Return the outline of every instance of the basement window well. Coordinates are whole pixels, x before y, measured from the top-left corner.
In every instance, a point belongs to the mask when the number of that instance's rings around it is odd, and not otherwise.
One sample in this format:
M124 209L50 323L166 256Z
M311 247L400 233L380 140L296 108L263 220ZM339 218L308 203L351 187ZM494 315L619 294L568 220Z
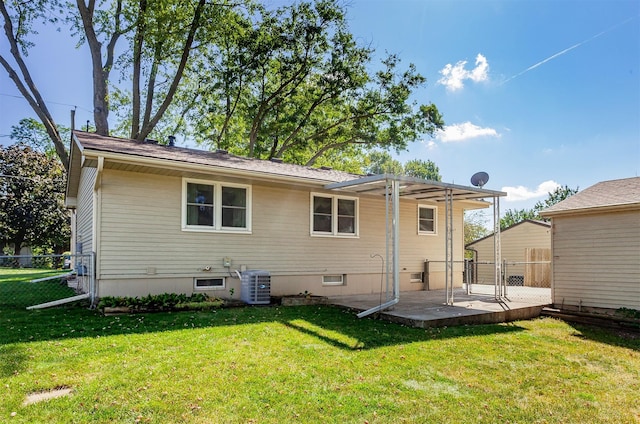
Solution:
M225 277L220 277L218 278L194 278L194 289L205 290L225 289Z
M413 283L422 283L422 273L411 273L410 276L410 282Z
M341 274L337 275L324 275L323 277L322 284L326 286L329 285L344 285L345 281L345 275Z

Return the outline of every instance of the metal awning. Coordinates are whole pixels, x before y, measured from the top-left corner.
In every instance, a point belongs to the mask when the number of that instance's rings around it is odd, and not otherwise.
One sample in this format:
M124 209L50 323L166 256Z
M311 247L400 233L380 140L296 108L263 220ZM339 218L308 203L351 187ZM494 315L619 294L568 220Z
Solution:
M399 197L425 201L444 202L448 195L452 197L454 201L465 200L478 200L490 197L498 197L507 196L506 192L490 190L476 187L471 187L405 176L400 176L389 174L379 174L358 178L348 181L328 184L324 188L332 190L341 190L348 191L359 194L386 195L387 182L391 180L396 181L399 185Z
M493 204L494 210L495 273L496 295L497 297L498 279L501 274L500 257L499 212L499 197L506 196L505 192L484 189L476 187L470 187L411 177L388 174L382 174L363 177L343 182L327 184L325 189L348 191L356 194L375 195L385 196L386 224L386 241L387 287L389 287L389 262L392 262L393 290L393 298L390 298L387 288L387 301L358 314L360 318L388 308L399 302L400 285L399 280L399 197L420 201L443 202L445 211L445 257L446 267L445 278L446 304L453 306L453 201L479 200L490 197L494 200Z

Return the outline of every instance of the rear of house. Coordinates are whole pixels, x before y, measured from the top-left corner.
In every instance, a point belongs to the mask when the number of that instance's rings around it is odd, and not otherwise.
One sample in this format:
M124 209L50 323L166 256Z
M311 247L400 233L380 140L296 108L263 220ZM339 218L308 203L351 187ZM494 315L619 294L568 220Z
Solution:
M640 310L640 177L600 182L545 210L541 214L552 219L552 299L555 307L570 310L590 310L626 308Z
M550 287L550 267L547 263L550 259L551 237L550 231L551 223L533 220L525 220L500 231L501 257L507 264L502 270L507 273L507 280L512 284L536 287ZM494 283L495 268L494 263L494 234L489 235L468 244L464 247L473 253L473 283Z
M247 270L265 270L271 275L271 295L285 295L309 292L318 295L377 293L385 290L383 276L387 234L385 197L326 189L327 184L352 180L358 176L332 170L242 158L222 152L206 152L75 132L73 141L67 203L75 212L75 252L95 252L98 296L134 296L167 292L190 293L201 291L220 298L239 297L241 286L239 274ZM403 199L400 203L400 290L423 290L423 262L427 259L445 260L445 208L435 200ZM457 231L452 231L454 249L461 259L463 250L463 210L486 207L486 203L474 199L454 202L452 215ZM431 275L431 288L444 287L444 275ZM456 265L454 283L462 285L462 267Z

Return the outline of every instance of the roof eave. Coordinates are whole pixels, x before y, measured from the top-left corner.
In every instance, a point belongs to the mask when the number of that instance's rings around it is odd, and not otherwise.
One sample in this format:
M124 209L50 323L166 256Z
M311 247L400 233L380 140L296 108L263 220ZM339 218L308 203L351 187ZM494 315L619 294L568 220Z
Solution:
M634 203L629 203L614 205L598 206L578 208L566 209L555 211L541 211L539 214L544 217L552 218L556 216L574 215L581 214L590 214L608 212L631 210L640 209L640 202L632 202Z

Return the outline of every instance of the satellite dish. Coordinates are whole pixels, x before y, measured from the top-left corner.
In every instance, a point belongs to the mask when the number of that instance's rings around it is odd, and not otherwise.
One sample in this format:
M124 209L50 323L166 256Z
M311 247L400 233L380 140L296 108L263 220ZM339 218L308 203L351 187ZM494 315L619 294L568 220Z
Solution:
M489 175L485 172L480 171L474 174L471 178L471 184L477 187L481 188L487 183L489 179Z

